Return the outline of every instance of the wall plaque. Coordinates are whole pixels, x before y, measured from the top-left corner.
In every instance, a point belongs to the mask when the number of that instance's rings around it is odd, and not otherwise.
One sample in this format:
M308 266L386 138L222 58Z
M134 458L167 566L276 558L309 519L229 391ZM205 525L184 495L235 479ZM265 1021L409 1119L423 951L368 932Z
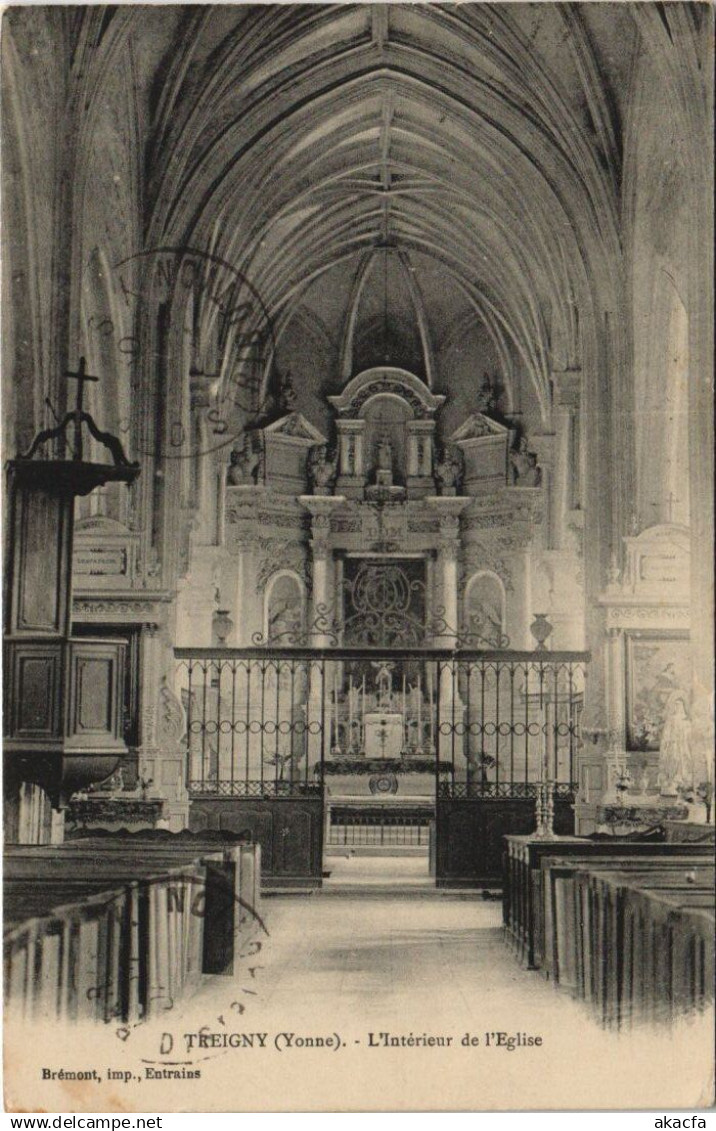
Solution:
M86 576L127 575L127 552L125 547L118 548L82 546L76 550L73 559L73 571L75 575Z

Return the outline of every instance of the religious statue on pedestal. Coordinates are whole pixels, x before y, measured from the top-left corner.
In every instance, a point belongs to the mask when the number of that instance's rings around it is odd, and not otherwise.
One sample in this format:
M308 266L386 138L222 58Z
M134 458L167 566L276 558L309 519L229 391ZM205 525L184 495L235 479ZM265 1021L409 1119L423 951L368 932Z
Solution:
M476 411L480 413L487 414L494 410L496 401L495 392L493 385L488 374L485 373L480 387L477 394Z
M378 709L390 709L392 702L393 670L395 666L393 662L387 661L383 661L375 662L371 661L371 665L376 669L377 705Z
M450 454L444 448L441 458L435 465L434 474L439 495L444 496L453 496L457 494L463 473L463 465L462 454Z
M540 487L542 480L542 472L538 465L536 454L528 450L527 440L523 437L518 451L510 453L510 460L513 469L514 485L521 487Z
M691 722L688 717L684 693L679 690L672 693L666 705L666 715L660 741L660 751L658 777L658 782L662 796L675 796L681 788L692 789L694 784L691 745Z
M330 494L337 474L337 463L330 458L327 445L323 444L312 448L309 456L308 467L309 475L313 488L314 494Z
M393 447L388 435L384 433L380 438L377 444L376 455L376 483L383 486L392 486L393 480Z
M249 485L256 483L256 473L261 461L261 453L252 449L252 445L244 438L243 443L233 448L230 454L230 464L227 475L227 481L230 486Z

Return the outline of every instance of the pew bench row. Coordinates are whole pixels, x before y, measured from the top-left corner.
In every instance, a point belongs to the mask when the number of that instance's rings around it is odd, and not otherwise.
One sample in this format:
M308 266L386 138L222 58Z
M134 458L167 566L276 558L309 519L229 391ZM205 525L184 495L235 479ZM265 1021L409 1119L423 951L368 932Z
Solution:
M258 846L242 845L222 848L216 844L183 846L102 842L48 847L13 847L6 849L4 872L5 906L4 972L6 1008L26 1018L139 1022L166 1010L195 991L205 974L233 974L242 951L262 927L259 902L260 865Z
M603 1023L619 1025L649 1018L671 1020L685 1012L698 1009L713 998L714 943L714 865L712 848L696 844L647 844L580 841L576 838L536 841L527 837L506 837L504 864L503 916L506 938L524 965L539 970L561 988L590 1004Z
M621 862L617 871L612 863L544 857L541 863L545 901L545 959L543 971L556 985L590 1004L604 1024L623 1024L646 1020L669 1020L702 1007L713 995L714 867L706 862L696 865L692 857ZM711 916L711 923L691 917L695 910Z

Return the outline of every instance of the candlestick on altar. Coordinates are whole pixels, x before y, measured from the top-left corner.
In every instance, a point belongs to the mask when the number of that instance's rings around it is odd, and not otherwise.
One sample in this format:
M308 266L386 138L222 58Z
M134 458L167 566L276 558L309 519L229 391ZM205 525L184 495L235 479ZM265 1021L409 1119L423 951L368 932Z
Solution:
M429 712L429 741L431 752L434 748L434 701L433 688L432 671L428 668L427 678L428 684Z
M406 749L408 748L409 742L408 722L406 704L406 676L403 672L402 681L402 703L403 725L403 742Z
M423 734L422 729L422 692L421 677L419 673L417 685L418 693L418 702L417 706L418 710L418 750L422 751Z
M354 703L353 696L354 692L352 680L352 677L349 677L348 695L349 709L349 727L348 734L349 738L348 745L351 749L353 745L354 710Z
M338 725L338 697L337 674L336 670L334 669L333 691L334 705L334 739L333 752L340 754L339 734Z

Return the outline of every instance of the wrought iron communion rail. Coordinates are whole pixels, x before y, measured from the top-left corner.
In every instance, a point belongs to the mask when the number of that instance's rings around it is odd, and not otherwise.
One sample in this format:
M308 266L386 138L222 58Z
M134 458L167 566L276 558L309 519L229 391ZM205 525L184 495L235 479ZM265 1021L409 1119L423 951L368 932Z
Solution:
M320 795L325 775L376 773L383 767L393 774L434 774L437 796L474 797L536 796L540 783L554 783L558 791L575 789L587 654L574 652L535 652L384 648L280 648L177 648L177 686L186 715L187 786L192 797L292 797Z

